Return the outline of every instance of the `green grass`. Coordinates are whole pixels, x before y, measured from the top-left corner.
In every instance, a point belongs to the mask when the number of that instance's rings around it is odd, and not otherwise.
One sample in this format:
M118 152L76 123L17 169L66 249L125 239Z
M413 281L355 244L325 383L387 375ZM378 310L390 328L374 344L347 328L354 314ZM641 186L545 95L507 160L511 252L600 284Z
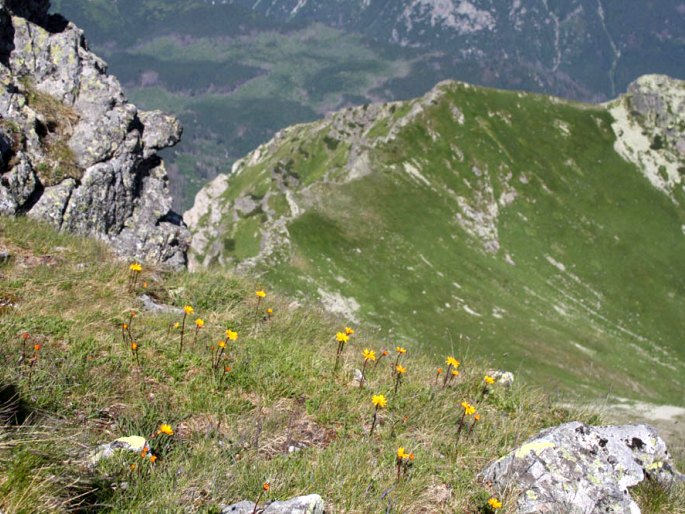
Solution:
M372 326L360 325L343 355L340 370L332 372L336 347L332 337L339 326L309 307L289 307L289 300L270 294L258 309L274 308L271 321L255 320L257 283L219 271L177 275L145 267L136 292L128 291L128 263L115 261L100 243L62 234L26 219L1 219L0 244L10 249L14 260L0 269L3 276L0 297L14 297L14 306L0 313L1 390L10 387L21 403L13 408L1 394L0 416L11 422L11 413L29 416L22 425L0 427L0 509L7 513L40 511L105 510L113 512L198 510L215 513L220 504L255 498L263 481L271 481L270 500L314 492L322 494L331 512L381 512L392 504L391 512L457 512L478 510L492 493L475 478L481 468L542 428L573 419L597 423L597 415L556 406L538 390L519 384L510 389L497 388L477 406L483 418L470 437L455 438L459 401L478 400L487 363L460 351L462 376L446 390L434 383L435 368L442 365L445 355L426 357L412 344L404 360L409 372L396 397L387 359L369 373L365 389L351 383L352 370L361 365L361 348L383 346ZM121 323L129 321L129 309L138 309L137 295L144 291L162 302L180 306L191 304L206 323L195 345L187 334L184 353L179 355L179 332L168 327L182 317L138 311L130 327L139 345L139 367L122 339ZM175 432L171 438L155 438L151 444L159 459L153 467L136 454L120 454L90 470L84 463L95 446L122 436L152 434L161 423L170 423ZM222 379L210 367L210 350L229 325L241 335L227 353L231 371ZM398 445L416 453L415 464L406 480L395 484L394 455ZM385 393L390 401L372 438L367 434L372 415L371 394ZM29 332L28 356L35 342L43 345L29 381L28 364L19 364L23 332ZM304 449L290 454L286 446L297 443Z
M385 145L370 139L372 173L356 181L318 181L311 187L292 187L294 200L309 207L306 213L288 224L292 253L256 269L281 291L314 299L321 289L354 299L361 307L357 315L377 328L381 339L407 338L431 356L454 349L488 359L560 394L577 398L599 398L608 394L645 401L681 405L684 392L685 352L680 336L685 327L680 300L685 290L682 260L685 248L682 232L685 211L652 186L638 170L615 154L610 115L603 108L557 101L541 96L452 85L441 98ZM318 178L329 169L329 146L304 143L311 134L327 134L329 121L297 127L255 166L248 167L231 183L226 201L246 193L282 162L294 161L293 167ZM482 214L507 191L516 194L510 204L500 203L490 229L500 248L495 254L484 250L484 242L456 220L465 213L464 204ZM430 186L405 171L407 163L418 169ZM386 135L388 129L375 124L367 137ZM465 118L464 126L455 121L452 109L457 106ZM396 116L407 113L406 104Z

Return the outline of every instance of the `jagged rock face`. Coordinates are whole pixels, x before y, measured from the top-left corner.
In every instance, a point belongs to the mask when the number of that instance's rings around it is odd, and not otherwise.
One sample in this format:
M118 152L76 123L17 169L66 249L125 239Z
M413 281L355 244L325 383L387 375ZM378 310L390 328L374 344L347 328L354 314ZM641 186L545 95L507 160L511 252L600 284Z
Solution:
M81 30L58 16L47 16L48 1L7 0L0 3L0 187L0 215L25 214L48 222L61 229L106 240L123 256L180 267L185 265L190 236L179 216L172 212L167 173L156 151L174 145L180 140L182 129L178 121L160 112L141 112L126 100L119 82L107 73L107 64L89 51Z
M517 505L519 513L582 513L593 512L638 514L640 509L630 496L628 488L636 485L646 478L668 485L675 480L682 480L683 476L672 467L666 445L653 428L646 425L637 425L594 427L572 422L544 431L509 454L488 466L483 473L483 479L493 483L499 490L521 490Z

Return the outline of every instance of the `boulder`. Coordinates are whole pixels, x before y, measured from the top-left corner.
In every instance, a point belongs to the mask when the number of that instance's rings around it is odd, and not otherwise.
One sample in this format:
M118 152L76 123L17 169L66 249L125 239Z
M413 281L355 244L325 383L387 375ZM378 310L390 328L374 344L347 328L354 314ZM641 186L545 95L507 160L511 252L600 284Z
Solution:
M91 465L95 465L103 459L112 457L116 451L124 451L140 453L145 449L147 449L147 442L145 438L140 436L121 437L110 443L100 445L95 451L91 453L88 460Z
M633 425L596 427L573 422L545 430L518 448L487 467L482 473L483 480L492 483L498 491L521 491L517 501L518 513L560 513L578 514L590 512L638 514L640 510L629 494L629 488L648 478L664 485L684 478L671 465L666 445L653 428L647 425Z

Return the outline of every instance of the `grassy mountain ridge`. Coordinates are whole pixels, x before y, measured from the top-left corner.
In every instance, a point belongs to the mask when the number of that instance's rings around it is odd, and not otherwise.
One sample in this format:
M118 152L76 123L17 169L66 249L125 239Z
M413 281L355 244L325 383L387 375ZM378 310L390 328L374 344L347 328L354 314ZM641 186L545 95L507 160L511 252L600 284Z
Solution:
M423 98L408 102L372 105L341 111L319 122L291 127L238 163L229 177L219 177L197 196L196 206L185 215L194 233L193 266L234 266L259 272L264 280L291 294L319 299L329 311L373 323L382 338L409 338L432 352L452 349L481 355L549 387L588 398L606 394L682 405L685 349L679 339L685 320L682 310L685 200L677 169L683 158L672 146L640 168L617 153L618 136L646 139L661 134L683 134L682 127L648 128L647 124L618 126L615 116L632 108L620 100L608 106L587 105L531 94L483 89L459 83L444 83ZM685 90L676 80L675 97ZM641 153L632 160L642 162L647 154Z

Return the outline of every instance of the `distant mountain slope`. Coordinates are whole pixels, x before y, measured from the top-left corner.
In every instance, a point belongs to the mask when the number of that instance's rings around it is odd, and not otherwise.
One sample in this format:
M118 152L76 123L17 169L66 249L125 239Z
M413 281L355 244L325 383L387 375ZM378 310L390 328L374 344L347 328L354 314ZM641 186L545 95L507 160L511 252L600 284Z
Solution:
M186 130L183 143L168 157L176 206L188 207L200 186L287 125L313 120L345 106L421 96L442 79L457 79L484 85L549 93L568 98L596 101L613 97L640 74L660 72L682 77L685 66L685 8L680 0L641 1L593 0L541 0L496 2L492 0L340 0L336 2L316 0L117 0L53 0L53 11L61 12L85 29L90 45L108 60L112 73L120 77L130 98L144 108L169 110L180 118Z
M341 111L319 122L290 127L235 165L232 175L219 177L199 194L194 208L184 216L194 233L191 264L196 267L217 265L257 270L267 282L304 298L316 298L331 311L353 320L366 320L379 327L379 338L390 344L407 338L430 349L458 348L457 352L483 354L541 383L587 395L606 393L682 403L685 362L683 298L685 294L685 196L682 179L685 169L685 83L658 76L647 76L631 86L629 94L605 107L574 103L537 95L484 89L458 83L443 83L421 99L403 103L375 104Z

